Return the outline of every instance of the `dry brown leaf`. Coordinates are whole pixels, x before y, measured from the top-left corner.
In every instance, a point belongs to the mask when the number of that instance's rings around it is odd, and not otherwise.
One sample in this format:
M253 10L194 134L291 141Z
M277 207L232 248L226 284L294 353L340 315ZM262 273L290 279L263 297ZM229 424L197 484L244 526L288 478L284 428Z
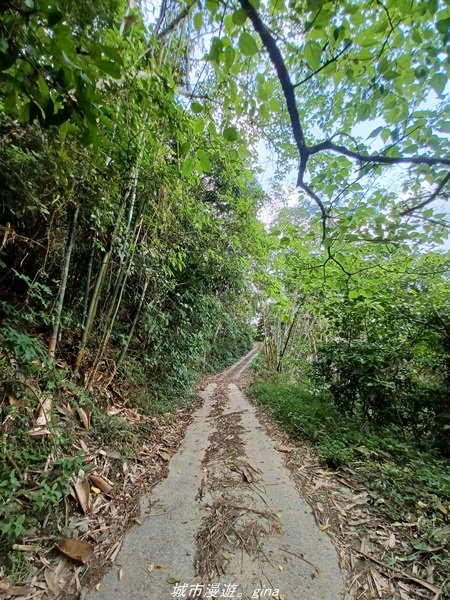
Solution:
M14 544L12 548L13 548L13 550L24 552L28 552L36 554L42 551L41 547L36 545L20 544Z
M47 426L50 422L51 415L52 401L52 396L45 396L40 402L39 406L37 410L36 419L36 427L43 427Z
M281 446L276 447L276 450L283 453L289 453L293 451L294 449L294 447L292 447L284 445L279 445Z
M91 507L90 502L90 488L88 480L85 477L81 482L77 482L73 485L73 489L76 497L84 514L87 514L90 510Z
M161 458L165 461L168 462L170 459L171 455L163 450L158 450L157 452L160 457Z
M83 540L72 538L63 539L58 542L58 547L61 552L70 558L78 562L85 564L90 560L93 554L94 550L93 546L89 543Z
M14 596L25 596L29 595L30 591L29 587L24 586L20 586L12 585L6 581L0 581L0 593L5 595Z
M92 484L97 488L103 492L103 493L108 494L111 492L113 486L105 479L102 477L98 475L94 474L89 474L88 477Z
M391 550L395 548L396 544L396 538L394 534L392 532L385 544L385 548Z
M85 407L79 407L77 411L81 421L85 429L88 430L90 426L90 414L89 410Z
M51 436L51 432L47 429L42 427L35 427L27 432L27 434L31 437Z

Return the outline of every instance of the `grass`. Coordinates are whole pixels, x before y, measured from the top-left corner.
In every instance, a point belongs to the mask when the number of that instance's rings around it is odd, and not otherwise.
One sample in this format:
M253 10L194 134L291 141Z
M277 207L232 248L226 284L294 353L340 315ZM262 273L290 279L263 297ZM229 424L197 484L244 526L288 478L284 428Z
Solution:
M365 423L360 423L341 414L326 398L307 390L305 385L288 384L275 379L268 381L256 381L249 392L260 404L267 408L276 420L296 439L310 443L329 467L336 468L348 468L379 501L380 509L394 520L406 520L408 512L411 517L421 516L439 526L432 528L434 542L443 543L450 533L444 523L448 516L450 497L450 479L449 462L436 454L419 449L416 443L397 428L377 429Z

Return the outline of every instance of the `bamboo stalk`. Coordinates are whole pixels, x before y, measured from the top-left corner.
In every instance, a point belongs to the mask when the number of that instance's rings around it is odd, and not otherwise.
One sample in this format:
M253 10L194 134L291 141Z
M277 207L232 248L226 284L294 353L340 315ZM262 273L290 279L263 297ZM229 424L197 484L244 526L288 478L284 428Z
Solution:
M64 263L62 276L58 298L56 308L56 312L54 320L52 332L48 346L48 354L53 357L55 354L63 307L65 294L67 285L67 281L74 244L76 228L79 212L79 206L76 206L74 210L69 230L67 244L66 255Z

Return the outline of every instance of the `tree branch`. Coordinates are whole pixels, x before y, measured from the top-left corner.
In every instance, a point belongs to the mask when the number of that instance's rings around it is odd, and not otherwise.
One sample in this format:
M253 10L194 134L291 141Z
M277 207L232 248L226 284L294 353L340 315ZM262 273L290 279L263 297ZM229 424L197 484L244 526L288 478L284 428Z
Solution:
M300 121L293 85L283 58L274 38L262 21L249 0L239 0L241 6L246 12L269 55L269 57L275 69L285 97L295 141L302 160L307 160L308 153L302 127Z
M388 165L403 164L426 164L431 166L436 165L450 165L450 158L431 157L427 156L401 157L392 157L384 155L367 155L353 151L344 146L335 144L330 139L316 145L308 148L308 154L312 155L326 150L330 150L348 157L367 163L390 164Z
M293 85L294 89L300 86L309 80L324 69L329 65L337 61L344 52L352 45L352 41L349 41L341 51L336 55L330 59L325 62L320 68L314 71L307 76L299 82Z
M169 23L161 32L156 35L157 40L162 40L174 30L180 22L184 20L189 14L192 9L195 6L196 2L195 0L190 4L189 4Z
M405 210L400 213L401 216L405 216L414 212L424 207L435 200L438 196L442 194L444 188L450 179L450 170L446 175L441 181L438 185L433 193L425 200L417 205L412 207Z

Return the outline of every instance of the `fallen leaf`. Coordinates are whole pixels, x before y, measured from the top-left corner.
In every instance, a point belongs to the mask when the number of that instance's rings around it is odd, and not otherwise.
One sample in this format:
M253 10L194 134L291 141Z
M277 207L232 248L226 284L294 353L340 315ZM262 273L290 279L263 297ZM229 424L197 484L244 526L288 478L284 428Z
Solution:
M30 592L30 588L23 586L18 586L12 585L6 581L0 581L0 593L11 596L27 596Z
M158 454L164 461L168 462L170 459L171 455L163 450L158 450Z
M278 567L279 571L283 571L284 569L282 565L278 565Z
M98 591L101 589L102 585L102 583L97 583L95 587L95 590Z
M35 427L27 432L28 435L32 437L49 436L51 436L51 432L47 429L42 427Z
M169 578L165 581L168 581L166 582L172 585L176 585L175 584L179 583L179 580L174 578Z
M391 533L385 545L385 548L388 549L394 549L396 545L396 539L394 534L392 533Z
M123 568L120 568L118 572L118 580L121 581L122 581L124 574Z
M76 482L73 486L74 492L84 514L88 513L90 509L90 488L88 480L85 478L80 482Z
M106 479L98 475L94 474L89 474L88 477L92 484L102 492L106 494L110 493L113 487Z
M41 547L36 545L20 544L13 544L13 550L25 552L28 552L36 554L43 551Z
M331 525L329 523L327 524L321 524L319 528L320 528L320 531L325 531L330 528Z
M59 540L57 545L60 551L67 556L72 559L81 563L86 564L91 558L93 554L94 550L93 546L89 543L83 540L72 538Z
M293 451L294 449L294 447L292 447L284 445L279 445L281 446L276 447L276 450L283 453L289 453Z
M448 510L442 503L438 504L436 508L440 512L445 516L448 514Z
M154 571L155 570L155 566L154 563L150 563L147 568L147 571L150 573Z
M81 421L85 429L88 430L90 426L90 414L89 410L85 407L79 407L77 411Z
M162 565L158 564L156 565L154 565L154 569L160 571L162 571L166 568Z
M93 486L92 485L91 490L92 492L96 494L100 494L101 492L101 490L100 489Z
M37 427L44 427L50 423L52 403L52 396L47 396L41 400L37 411L36 424Z

